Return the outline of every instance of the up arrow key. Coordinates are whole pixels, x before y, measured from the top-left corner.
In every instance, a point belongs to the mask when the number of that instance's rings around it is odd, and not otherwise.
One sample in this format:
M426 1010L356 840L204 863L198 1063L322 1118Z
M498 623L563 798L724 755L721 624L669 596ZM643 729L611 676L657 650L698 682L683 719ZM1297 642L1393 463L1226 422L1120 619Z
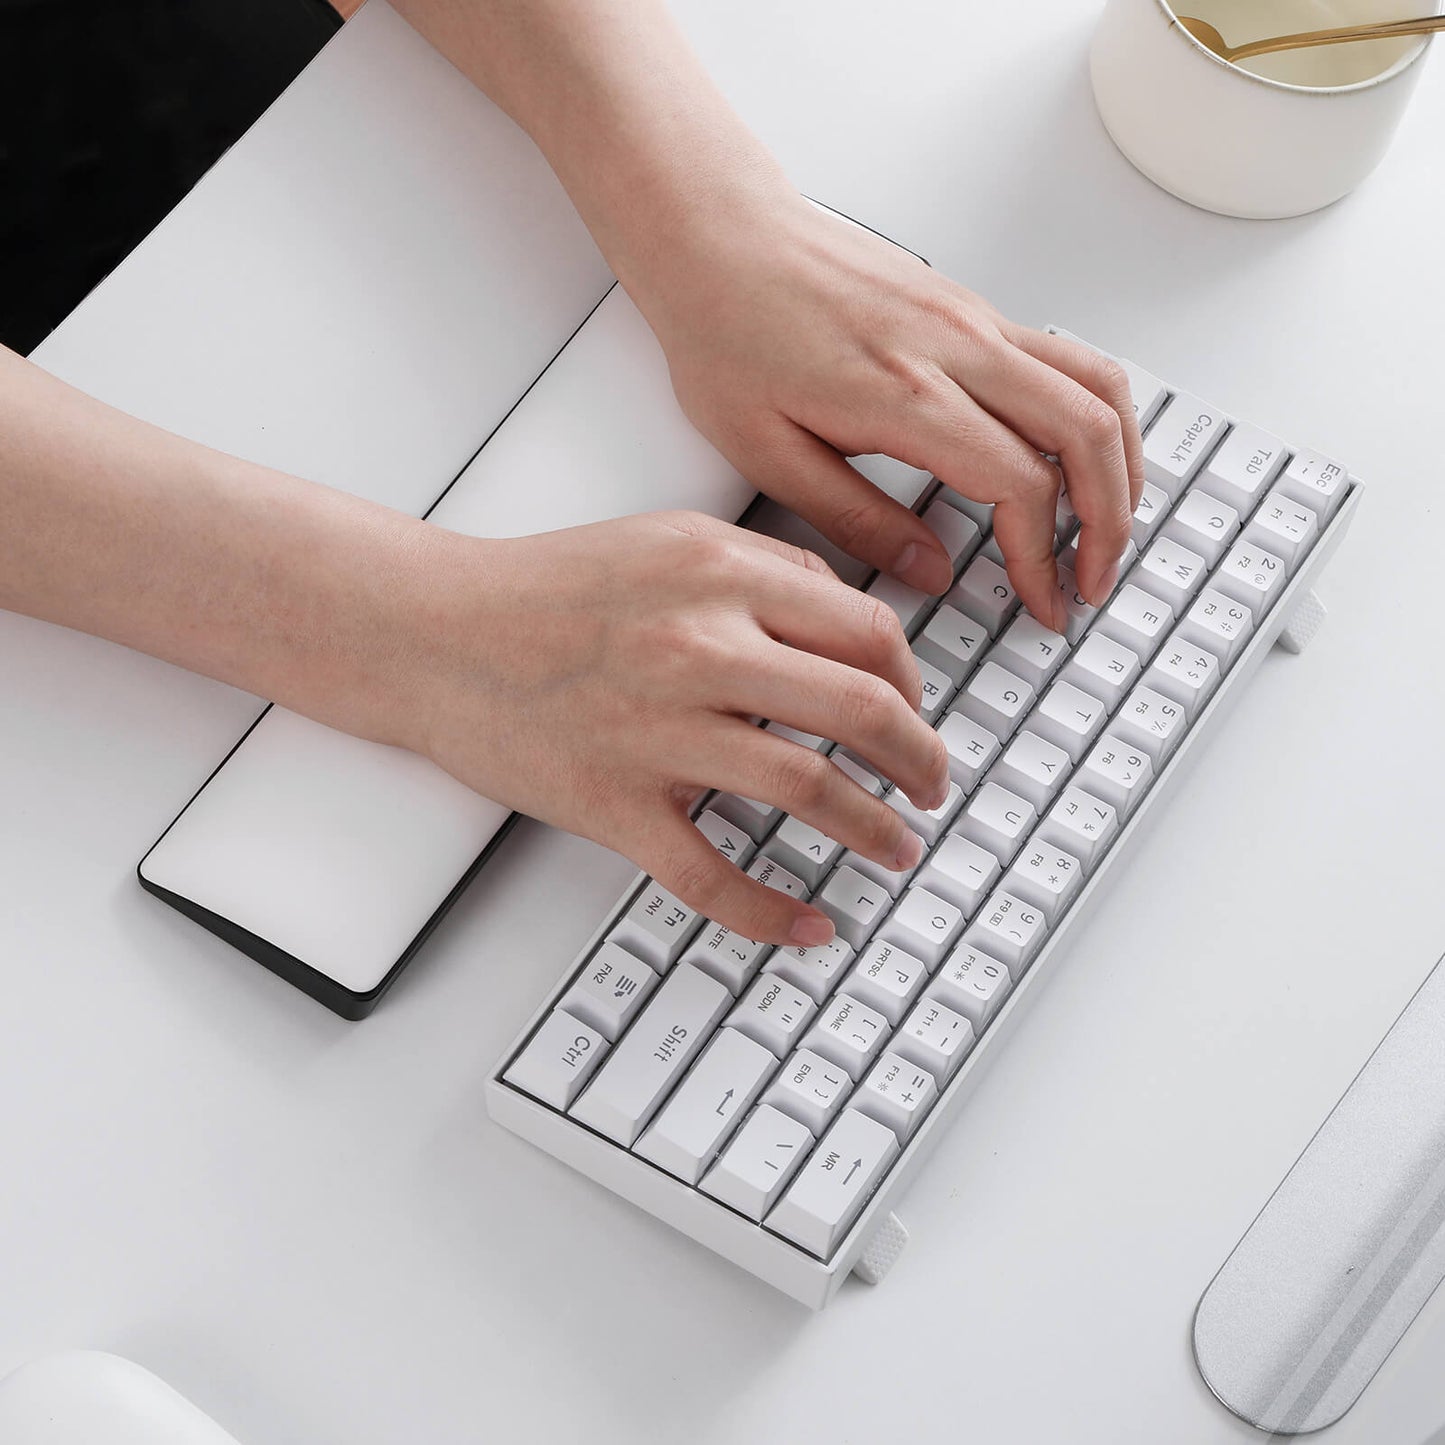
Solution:
M820 1258L827 1259L851 1227L862 1208L900 1153L898 1141L892 1130L852 1108L845 1108L766 1220L767 1227ZM838 1165L837 1160L855 1156L845 1174Z

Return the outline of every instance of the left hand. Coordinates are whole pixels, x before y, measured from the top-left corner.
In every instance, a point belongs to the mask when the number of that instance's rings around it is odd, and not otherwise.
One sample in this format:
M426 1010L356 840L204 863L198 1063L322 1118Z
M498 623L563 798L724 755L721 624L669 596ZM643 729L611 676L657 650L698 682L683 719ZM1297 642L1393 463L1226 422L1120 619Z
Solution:
M1117 364L1079 344L1011 323L990 305L893 244L818 209L789 189L762 188L755 207L712 214L696 240L658 249L628 287L665 347L677 396L692 421L745 476L853 555L929 593L941 593L952 580L947 558L923 522L847 465L846 456L881 453L923 469L970 498L995 505L994 528L1015 590L1038 619L1062 632L1064 619L1053 548L1056 505L1062 484L1082 522L1076 583L1086 600L1100 601L1112 588L1143 482L1141 442L1125 374Z

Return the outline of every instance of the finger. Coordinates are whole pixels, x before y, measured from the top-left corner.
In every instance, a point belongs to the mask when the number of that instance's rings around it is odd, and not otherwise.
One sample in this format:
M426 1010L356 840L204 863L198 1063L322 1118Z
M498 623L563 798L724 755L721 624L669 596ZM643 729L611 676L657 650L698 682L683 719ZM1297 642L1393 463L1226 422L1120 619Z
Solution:
M947 793L949 777L945 745L896 689L876 675L817 656L769 644L756 665L748 668L740 696L743 712L766 717L838 743L852 750L897 785L916 805L925 809L940 805Z
M724 790L778 806L841 844L894 871L912 869L922 857L923 843L892 807L873 796L825 757L811 749L738 721L732 724L724 746L718 746L719 735L712 731L707 741L707 755L691 760L705 780Z
M940 372L934 389L922 396L905 423L909 440L893 442L901 459L930 470L943 483L971 499L995 504L994 531L1004 555L1010 581L1024 604L1042 623L1062 633L1066 620L1053 553L1055 519L1061 480L1058 469L961 389L951 378Z
M1096 605L1105 600L1117 578L1117 563L1128 539L1136 498L1132 483L1136 476L1142 489L1142 453L1131 463L1125 440L1124 415L1129 417L1129 431L1137 437L1126 379L1114 362L1057 337L1042 337L1038 349L1088 376L1091 386L1023 349L1007 348L974 390L980 401L1037 448L1058 455L1071 502L1081 521L1077 575L1079 592Z
M920 590L939 596L952 584L952 565L940 542L920 518L861 475L837 451L795 423L781 422L764 447L743 458L742 470L764 491L796 512L844 551Z
M740 868L720 855L685 815L663 811L650 818L636 846L628 850L640 865L687 906L744 937L762 942L810 947L829 942L835 933L831 920L817 909L748 877Z
M674 526L691 536L710 536L724 539L783 560L791 565L843 584L826 560L814 552L741 526L727 523L703 513L685 512L662 514Z
M767 564L756 569L748 582L747 595L755 620L772 637L794 648L873 674L895 689L911 711L916 712L921 702L921 682L918 667L896 613L885 604L833 578L802 578L793 570Z
M1021 350L1067 375L1099 396L1116 410L1120 419L1130 491L1130 512L1137 508L1145 481L1141 435L1135 403L1125 370L1119 363L1088 346L1051 333L1009 326L1004 334Z

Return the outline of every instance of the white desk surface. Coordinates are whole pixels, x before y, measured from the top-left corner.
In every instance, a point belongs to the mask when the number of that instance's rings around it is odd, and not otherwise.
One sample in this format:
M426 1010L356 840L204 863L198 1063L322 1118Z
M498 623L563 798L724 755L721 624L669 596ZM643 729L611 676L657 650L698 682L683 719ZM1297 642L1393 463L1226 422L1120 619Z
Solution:
M1331 620L1305 656L1273 655L1178 797L905 1203L914 1243L882 1288L850 1285L814 1317L488 1123L482 1078L631 870L620 858L531 824L520 827L373 1019L346 1025L139 890L133 863L253 715L254 699L91 639L0 614L0 946L8 987L0 1019L0 1368L61 1346L110 1348L152 1367L249 1445L587 1439L591 1441L1233 1441L1255 1438L1209 1397L1190 1366L1188 1325L1198 1293L1445 944L1440 738L1438 393L1440 169L1445 84L1428 72L1387 162L1354 198L1287 224L1232 222L1189 209L1144 182L1114 151L1091 108L1084 57L1096 6L1038 0L1021 26L1009 7L921 0L743 0L725 7L688 2L683 19L730 94L807 190L896 235L1021 319L1058 321L1247 417L1340 456L1373 485L1324 586ZM51 367L121 404L211 442L361 491L402 468L435 490L476 444L513 382L493 339L509 305L554 306L561 335L603 274L562 206L529 212L524 239L556 246L556 275L532 284L477 198L508 179L474 174L465 129L484 103L374 3L160 229L38 353ZM1445 1418L1445 1300L1435 1300L1332 1440L1419 1443Z

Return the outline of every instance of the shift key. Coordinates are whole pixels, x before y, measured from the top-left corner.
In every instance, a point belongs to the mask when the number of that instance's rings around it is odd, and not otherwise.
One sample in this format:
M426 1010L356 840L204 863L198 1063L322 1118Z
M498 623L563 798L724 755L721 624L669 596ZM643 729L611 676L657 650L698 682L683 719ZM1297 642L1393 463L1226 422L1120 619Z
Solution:
M594 1079L570 1112L573 1117L629 1149L734 1001L728 989L691 964L679 964L659 986L634 1024L609 1054Z

